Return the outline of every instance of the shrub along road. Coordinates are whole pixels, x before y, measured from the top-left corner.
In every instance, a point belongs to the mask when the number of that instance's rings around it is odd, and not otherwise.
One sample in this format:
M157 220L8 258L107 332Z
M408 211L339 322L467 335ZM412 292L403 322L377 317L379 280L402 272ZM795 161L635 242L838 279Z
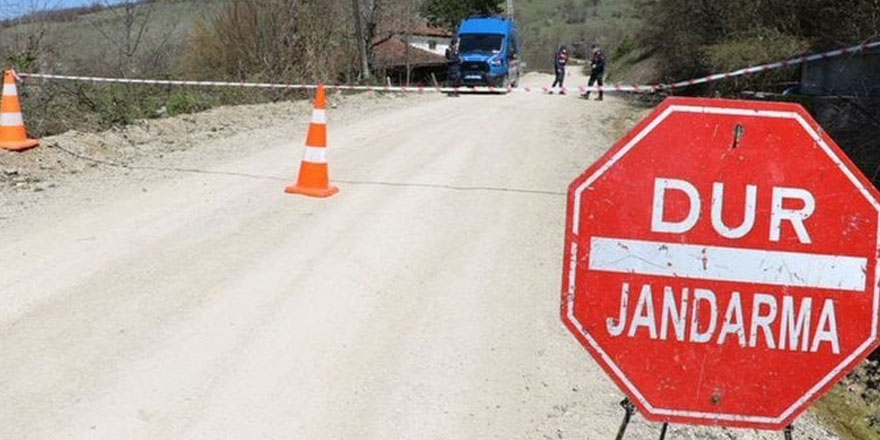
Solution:
M146 154L127 157L128 168L99 165L67 178L57 187L41 192L36 202L18 205L31 192L3 190L2 201L17 209L0 223L4 238L0 243L0 330L3 336L0 438L259 439L322 438L612 438L622 415L619 392L560 323L558 316L566 186L638 119L641 110L613 97L602 103L563 97L516 93L509 96L419 96L391 99L362 96L343 100L330 113L330 175L343 191L327 201L284 195L283 188L293 180L309 115L307 106L298 104L296 121L242 114L265 122L265 126L243 124L238 133L195 141L170 135ZM674 427L673 438L731 439L729 431ZM808 416L800 423L798 438L833 439ZM636 419L631 438L652 438L660 430ZM777 439L782 434L737 432L740 439ZM76 149L75 133L46 141ZM36 154L50 162L67 153L51 148ZM194 144L178 152L159 154L165 139L170 150L183 141ZM526 83L549 84L547 76L529 75ZM211 112L186 129L198 132Z

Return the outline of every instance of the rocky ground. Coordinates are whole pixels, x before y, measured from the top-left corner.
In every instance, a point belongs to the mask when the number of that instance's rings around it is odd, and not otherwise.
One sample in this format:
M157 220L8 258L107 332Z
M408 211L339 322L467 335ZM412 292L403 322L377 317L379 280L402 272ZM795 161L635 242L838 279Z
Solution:
M309 102L302 101L215 108L206 112L169 118L143 120L126 127L119 127L99 133L72 131L42 139L40 147L21 154L0 154L0 219L23 215L29 207L37 206L46 199L44 192L75 182L89 181L96 186L105 181L109 185L121 178L143 178L149 170L172 172L180 163L180 154L195 149L208 156L215 154L235 154L235 149L219 151L210 147L211 142L228 139L272 126L289 125L292 145L300 144L302 140L293 138L297 125L308 124L311 107ZM383 111L401 106L410 98L393 95L366 94L346 95L330 94L330 105L341 108L337 118L365 111ZM179 172L189 172L180 168Z

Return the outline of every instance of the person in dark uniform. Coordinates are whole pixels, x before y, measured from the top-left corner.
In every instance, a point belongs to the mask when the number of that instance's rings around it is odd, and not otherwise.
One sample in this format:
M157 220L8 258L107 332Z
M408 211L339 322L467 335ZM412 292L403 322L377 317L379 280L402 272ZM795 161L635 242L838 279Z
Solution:
M564 82L566 71L565 71L568 60L567 48L565 46L561 46L555 56L554 64L555 66L555 80L551 88L560 87L560 93L565 95L564 86Z
M606 56L599 46L594 44L592 47L591 70L590 78L587 86L592 86L597 83L600 87L604 86L604 77L606 65ZM603 91L598 91L598 100L603 101ZM589 90L583 96L585 99L589 99L590 95Z
M450 47L446 49L445 56L447 63L447 87L459 87L461 83L461 70L462 60L459 49L457 39L453 39L450 43ZM457 96L458 92L451 92L450 96Z

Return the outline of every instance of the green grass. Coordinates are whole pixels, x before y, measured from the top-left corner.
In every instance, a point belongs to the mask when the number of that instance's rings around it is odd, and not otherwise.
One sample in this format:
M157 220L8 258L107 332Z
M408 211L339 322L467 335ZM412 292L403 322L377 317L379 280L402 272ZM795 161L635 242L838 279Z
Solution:
M546 0L517 0L515 4L515 14L522 31L527 62L531 69L551 71L554 51L561 44L567 45L575 56L582 58L588 57L590 45L596 43L602 46L609 57L615 54L622 45L627 45L630 53L641 52L636 43L644 20L644 10L640 6L642 0ZM624 66L628 66L639 57L622 58L612 59L609 65L609 79L628 79L621 76Z
M878 417L879 408L875 405L871 405L862 399L847 390L843 385L839 385L814 405L814 412L825 424L833 429L845 440L880 440L880 433L877 426L871 426L870 419Z
M514 0L516 16L522 30L526 61L530 70L551 71L554 51L561 43L570 46L572 54L586 57L591 43L600 43L610 57L618 51L622 43L629 46L631 56L612 59L609 68L609 80L635 80L629 76L632 65L641 60L637 43L645 12L640 5L644 0ZM28 58L22 52L34 35L45 34L40 41L38 64L26 67L37 67L42 71L96 74L98 70L105 70L109 60L118 60L120 51L124 48L124 29L121 10L116 9L78 16L74 21L27 24L0 29L0 59L8 64ZM139 57L160 57L176 53L195 23L215 12L223 2L219 0L162 0L149 5L137 6L140 14L152 7L152 13L142 46L138 51ZM143 63L154 67L156 71L169 70L173 63L160 61ZM126 72L126 76L155 76L156 72L139 70Z
M45 22L22 24L0 30L0 58L7 63L14 57L29 49L30 42L38 40L40 44L34 49L40 53L38 66L42 71L65 72L94 72L100 69L106 69L109 60L117 60L126 46L125 28L122 9L112 9L79 16L69 22ZM132 31L137 32L140 23L149 9L151 14L137 53L140 57L156 57L176 53L196 21L216 11L221 2L206 0L165 0L146 5L136 5L137 18Z
M0 60L24 72L34 72L136 78L173 78L178 76L179 60L186 38L196 22L213 14L222 3L218 0L164 0L136 6L131 42L136 41L141 23L147 23L138 46L132 57L126 57L125 11L119 8L78 15L68 21L43 21L0 28ZM29 128L34 135L42 136L60 133L72 129L94 131L131 123L139 119L159 117L201 111L217 105L268 101L275 98L259 91L246 94L236 90L200 90L132 85L91 84L60 81L46 82L35 80L26 82L21 90L24 109L29 117Z
M827 426L831 427L846 440L880 440L880 387L880 365L878 357L874 355L846 378L814 406L814 411Z
M0 28L0 60L25 72L35 72L137 78L178 78L186 76L181 56L186 48L184 43L197 22L210 19L225 2L221 0L160 0L138 6L133 32L137 32L140 23L150 11L150 16L141 44L133 58L124 57L125 41L124 10L113 9L80 15L69 21L47 21ZM638 5L645 0L514 0L516 16L521 28L528 70L552 70L553 56L558 45L567 44L574 56L587 57L591 43L600 43L610 57L608 81L640 81L653 72L638 44L644 11ZM88 113L83 119L92 122L82 125L69 118L59 118L46 114L38 118L46 123L32 126L42 134L56 133L67 128L96 129L154 115L163 107L169 111L160 114L199 111L229 100L226 95L214 90L194 92L156 88L145 96L138 91L143 87L98 86L58 82L24 97L31 113L48 113L50 108L57 111L67 108Z

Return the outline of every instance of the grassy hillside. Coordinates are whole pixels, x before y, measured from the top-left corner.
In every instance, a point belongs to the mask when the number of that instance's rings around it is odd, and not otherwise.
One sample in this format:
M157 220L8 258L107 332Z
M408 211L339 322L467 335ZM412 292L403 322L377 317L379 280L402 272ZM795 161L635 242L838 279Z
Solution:
M350 22L350 0L286 3L282 0L235 0L240 9L232 12L223 0L126 0L122 5L96 11L94 7L62 11L44 11L28 17L0 22L0 60L23 71L138 78L165 78L279 81L355 81L358 68ZM94 130L127 123L139 119L196 111L227 103L250 103L291 97L277 91L188 89L60 82L44 82L24 88L24 103L32 121L29 127L37 135L53 134L70 129ZM515 0L515 14L523 32L525 58L530 70L550 70L555 50L561 43L571 47L573 55L585 58L592 43L602 44L610 58L609 81L647 81L652 74L650 63L635 63L643 57L636 44L643 21L643 0ZM395 8L400 0L377 0L379 19L386 25L396 23ZM253 19L245 19L253 8L265 9ZM289 16L268 11L273 7ZM296 29L289 36L286 29Z
M216 11L220 2L207 0L162 0L146 4L136 5L130 14L123 8L114 8L68 17L63 20L44 20L19 24L0 28L0 59L25 67L47 71L101 74L123 74L132 75L140 72L107 72L111 68L120 68L125 58L135 58L135 70L143 70L143 66L151 66L154 70L171 69L175 55L196 21ZM29 63L28 59L32 54L36 59Z
M551 71L554 51L561 44L568 46L577 58L586 58L591 44L596 43L603 47L610 59L608 75L609 81L647 81L652 79L653 72L649 63L642 63L647 57L637 45L646 13L643 0L518 0L515 4L515 15L522 29L527 62L531 69Z
M515 13L522 29L528 66L535 70L551 70L554 51L561 43L573 48L576 56L585 57L591 43L600 43L613 60L609 73L611 79L636 80L629 75L637 51L636 42L642 25L644 9L640 4L645 0L515 0ZM92 13L86 13L72 17L64 14L64 21L43 21L0 28L0 58L9 62L11 57L18 61L22 52L31 49L41 52L40 69L62 72L95 73L125 50L126 38L125 13L118 8ZM159 0L150 4L137 6L134 30L141 24L141 20L147 20L142 46L137 49L141 57L154 58L146 64L155 67L169 68L167 58L174 53L198 20L209 17L224 3L218 0Z
M217 0L161 0L139 3L132 0L129 8L117 7L91 12L87 8L46 12L0 23L0 61L21 71L136 78L183 78L180 59L187 52L187 39L198 22L212 19L224 2ZM30 81L21 90L24 109L28 117L28 128L36 136L50 135L73 129L88 131L102 130L112 126L124 125L140 119L194 112L225 104L244 104L269 101L289 96L278 92L230 89L201 89L79 83L59 81Z

